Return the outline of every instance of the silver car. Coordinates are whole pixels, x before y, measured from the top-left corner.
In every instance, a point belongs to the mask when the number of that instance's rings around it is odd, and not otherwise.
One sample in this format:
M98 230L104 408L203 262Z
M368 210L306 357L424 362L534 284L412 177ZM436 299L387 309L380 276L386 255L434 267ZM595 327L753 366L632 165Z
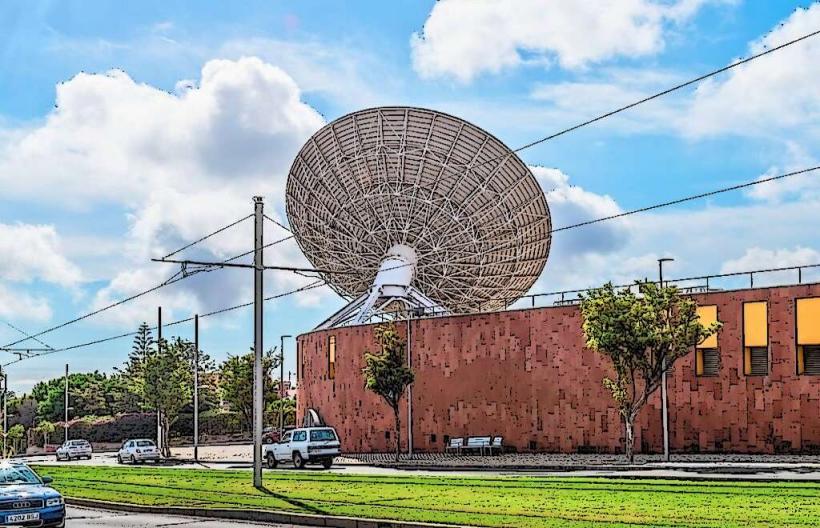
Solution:
M93 454L93 449L91 445L87 440L79 439L65 441L56 451L55 455L57 461L64 460L70 461L74 459L81 459L86 458L90 460Z
M118 453L117 458L118 463L122 464L127 462L133 464L142 463L148 461L158 462L160 459L160 453L154 441L149 439L135 439L124 442Z

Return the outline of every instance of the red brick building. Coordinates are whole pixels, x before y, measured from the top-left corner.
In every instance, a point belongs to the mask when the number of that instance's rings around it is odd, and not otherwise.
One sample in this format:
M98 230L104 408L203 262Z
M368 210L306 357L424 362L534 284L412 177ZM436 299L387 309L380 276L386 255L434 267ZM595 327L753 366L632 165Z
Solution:
M560 306L447 317L417 319L399 323L399 329L409 337L410 358L417 377L411 393L412 420L407 420L407 401L402 404L402 449L406 449L410 423L414 450L441 452L448 437L498 435L520 451L575 452L620 452L623 428L610 394L601 383L610 373L606 357L584 348L579 306ZM715 344L679 360L669 378L670 443L672 452L793 453L820 452L820 284L812 284L695 294L698 305L711 308L723 325ZM311 332L298 337L298 416L300 421L307 408L317 408L327 423L337 428L346 452L388 451L392 445L392 413L383 401L365 389L362 373L364 350L375 350L372 324ZM661 452L663 443L659 391L643 410L636 424L636 448L643 452ZM764 328L753 328L755 317Z

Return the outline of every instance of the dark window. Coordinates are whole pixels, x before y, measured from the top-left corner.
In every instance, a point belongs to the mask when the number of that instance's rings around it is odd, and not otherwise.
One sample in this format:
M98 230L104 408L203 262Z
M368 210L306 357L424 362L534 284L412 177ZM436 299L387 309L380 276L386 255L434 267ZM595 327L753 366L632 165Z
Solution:
M436 434L431 434L430 437L430 442L432 443L436 443L437 439L437 438Z
M310 430L310 442L329 441L333 441L337 440L335 433L332 429L320 429L316 430Z
M444 435L443 440L445 444L449 444L450 437L448 436L450 435Z
M389 440L390 438L390 431L385 431L385 439Z
M301 430L303 431L296 431L293 433L293 437L292 437L294 441L305 441L307 438L307 431Z
M537 445L536 441L530 441L529 444L529 449L534 451L535 450L537 449Z
M804 374L809 375L820 375L820 345L803 345L804 361Z
M763 376L768 375L768 349L765 347L750 347L748 351L750 363L750 368L749 375L756 376Z
M709 377L719 376L720 362L719 350L715 348L711 348L709 349L701 349L703 366L702 376Z

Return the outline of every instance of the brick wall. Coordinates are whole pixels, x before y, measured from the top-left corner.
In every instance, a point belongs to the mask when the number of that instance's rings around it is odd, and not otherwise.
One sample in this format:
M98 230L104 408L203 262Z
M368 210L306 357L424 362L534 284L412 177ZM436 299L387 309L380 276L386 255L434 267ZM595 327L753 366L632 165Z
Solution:
M411 357L416 376L412 397L414 449L424 451L442 451L446 436L501 435L521 451L580 452L620 452L623 432L619 417L602 379L611 373L606 358L584 348L578 306L565 306L416 320L410 326ZM722 363L719 377L696 377L694 371L694 353L678 361L669 379L671 450L681 452L815 452L820 450L820 377L796 376L795 298L820 296L820 284L710 293L694 296L700 304L716 304L723 326L718 339ZM364 350L376 351L371 325L312 332L298 337L301 377L297 400L300 420L308 406L318 409L326 421L337 428L346 452L386 451L392 448L392 411L376 396L364 389L362 371ZM769 301L770 373L765 377L748 377L743 374L742 306L745 301ZM662 451L660 392L653 396L636 423L636 448L645 453ZM327 337L336 335L336 377L328 380ZM402 447L407 448L407 401L402 402ZM401 322L398 329L406 336L408 323Z

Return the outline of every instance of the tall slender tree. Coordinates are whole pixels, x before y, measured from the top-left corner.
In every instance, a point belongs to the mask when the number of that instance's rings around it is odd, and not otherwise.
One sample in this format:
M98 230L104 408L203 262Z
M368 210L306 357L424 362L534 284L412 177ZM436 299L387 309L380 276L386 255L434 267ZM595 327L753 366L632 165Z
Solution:
M383 324L375 327L375 336L381 352L375 355L365 351L365 361L366 365L363 370L365 381L365 387L382 397L390 407L394 414L396 461L400 459L400 420L399 407L400 401L406 389L414 380L414 372L405 364L406 342L399 336L394 324Z

